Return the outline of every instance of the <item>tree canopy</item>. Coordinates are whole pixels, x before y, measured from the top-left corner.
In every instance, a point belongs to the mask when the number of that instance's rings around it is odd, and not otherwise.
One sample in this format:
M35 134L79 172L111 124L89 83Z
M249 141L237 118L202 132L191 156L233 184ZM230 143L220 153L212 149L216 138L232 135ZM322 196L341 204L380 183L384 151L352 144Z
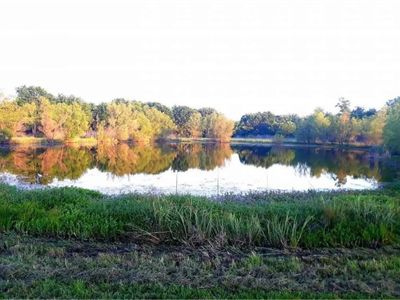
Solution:
M118 98L108 103L95 104L86 102L77 96L60 94L55 96L41 87L24 85L16 88L16 99L8 99L3 95L0 101L0 141L10 140L14 137L23 136L44 137L51 140L68 140L79 137L94 136L99 140L117 143L121 141L133 141L144 143L159 139L182 137L187 138L208 138L220 141L229 141L231 137L273 137L273 140L280 141L287 137L305 143L327 143L342 144L357 143L365 145L375 145L384 144L390 151L399 152L400 127L399 117L400 97L388 101L382 109L358 107L352 109L350 101L344 98L339 98L336 113L327 112L320 108L315 109L311 115L300 117L296 114L288 115L276 115L269 111L245 114L235 123L211 107L196 109L186 106L174 106L170 108L158 102L143 102Z

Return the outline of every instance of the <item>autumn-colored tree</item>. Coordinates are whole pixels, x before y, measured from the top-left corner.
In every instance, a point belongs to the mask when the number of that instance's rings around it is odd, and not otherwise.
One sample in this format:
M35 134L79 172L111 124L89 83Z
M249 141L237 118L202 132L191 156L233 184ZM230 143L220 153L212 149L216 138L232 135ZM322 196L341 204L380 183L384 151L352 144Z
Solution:
M334 127L336 132L336 138L338 143L341 144L348 143L351 137L352 130L351 125L351 120L350 101L343 98L340 98L338 104L335 106L339 108L339 113L335 119Z
M377 145L382 144L383 140L383 132L386 122L387 112L387 108L385 107L380 110L373 116L369 118L366 119L368 123L369 123L367 128L368 132L366 134L368 138L370 144L374 144Z
M196 138L201 137L202 133L202 118L200 113L196 112L195 112L191 114L185 126L187 133L188 131L189 137Z
M145 110L145 114L149 121L150 121L152 129L152 135L156 138L165 138L175 130L176 130L176 126L173 121L171 117L168 114L164 113L158 109L152 108L146 108Z
M123 141L129 139L130 129L129 127L132 120L132 113L131 109L127 105L114 102L107 105L107 123L105 126L110 137Z
M81 136L88 130L90 117L78 103L67 104L65 103L50 103L48 99L41 97L39 106L40 114L40 129L46 138L53 140L57 139L66 140Z
M220 114L216 113L212 113L204 118L203 124L206 133L206 137L216 139L222 142L227 142L231 139L233 132L234 126L234 122L228 119L224 116Z
M114 101L107 106L107 119L102 130L105 131L116 140L121 141L133 140L140 143L145 143L168 135L176 128L171 118L166 114L153 107L150 107L141 103L137 102Z

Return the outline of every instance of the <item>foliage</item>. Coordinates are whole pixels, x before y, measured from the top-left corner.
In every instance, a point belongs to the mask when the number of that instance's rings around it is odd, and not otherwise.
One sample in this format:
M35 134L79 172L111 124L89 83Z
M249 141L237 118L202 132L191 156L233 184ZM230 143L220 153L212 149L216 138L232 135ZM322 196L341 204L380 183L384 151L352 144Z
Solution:
M173 117L172 110L168 107L158 102L147 102L146 105L151 108L154 108L162 113L166 114L168 116L172 119Z
M26 127L28 125L32 122L32 116L35 109L34 104L26 103L20 106L16 103L11 101L6 100L1 102L0 103L0 128L3 132L7 132L10 137L19 135L23 134Z
M316 109L312 115L306 117L300 121L296 132L296 136L299 141L307 143L337 143L342 145L352 143L361 143L367 145L378 145L382 143L383 128L386 121L386 112L387 108L385 107L378 111L372 109L366 110L359 107L350 112L350 101L340 98L337 105L339 112L335 115L325 112L321 109Z
M351 118L362 119L372 117L376 115L377 111L376 109L367 109L357 106L359 107L357 107L351 111Z
M271 138L275 136L283 139L296 137L299 142L308 143L320 143L378 145L383 144L383 132L386 124L386 141L396 139L394 125L387 125L386 120L387 111L393 110L400 101L399 97L387 102L386 106L379 110L360 107L352 109L350 101L341 97L336 105L338 114L327 113L318 107L310 116L301 117L294 115L275 115L269 111L243 115L239 122L234 123L210 107L195 109L185 106L175 106L170 108L158 102L143 103L138 101L130 101L123 98L116 99L109 103L94 104L85 102L77 96L59 94L55 96L38 86L21 86L16 89L17 95L14 101L2 100L0 104L0 130L5 130L14 137L24 135L38 137L44 136L49 139L70 139L84 135L92 137L97 136L99 140L115 143L130 140L142 143L146 143L162 138L174 137L185 138L210 138L228 142L232 136L249 138L254 137ZM389 141L388 149L398 151ZM41 99L47 99L48 104L44 105Z
M0 143L3 142L7 142L11 140L12 136L13 136L11 131L7 128L3 128L5 129L0 129Z
M388 112L386 125L384 126L383 133L385 146L392 152L396 153L400 153L400 101L399 101L392 104L389 108Z
M234 125L233 121L229 120L224 116L220 114L216 113L211 113L204 118L203 124L205 135L205 137L211 138L226 142L230 140L233 133Z
M245 137L248 136L273 136L276 134L281 134L285 136L292 136L296 130L297 125L299 121L298 117L294 115L281 116L277 116L269 112L262 112L264 113L247 114L241 117L239 122L236 127L235 136Z
M191 137L191 133L194 132L199 132L200 130L200 123L195 123L198 121L198 117L192 117L193 114L198 113L193 109L186 106L174 106L172 109L173 118L175 123L177 126L178 130L177 132L179 136L186 137Z
M46 98L50 101L54 101L54 96L41 87L37 86L26 86L24 85L16 88L17 95L16 102L18 105L22 105L28 103L34 103L39 104L41 96L42 97Z
M90 117L83 109L81 105L76 102L70 104L64 103L50 103L47 99L42 97L40 100L39 108L40 114L40 130L42 131L46 138L53 140L57 139L66 140L77 137L82 136L88 129Z
M114 101L107 105L107 117L103 130L105 130L108 137L113 137L115 140L120 141L133 140L139 142L148 142L168 135L175 129L175 125L170 117L166 114L156 109L138 102L128 102Z

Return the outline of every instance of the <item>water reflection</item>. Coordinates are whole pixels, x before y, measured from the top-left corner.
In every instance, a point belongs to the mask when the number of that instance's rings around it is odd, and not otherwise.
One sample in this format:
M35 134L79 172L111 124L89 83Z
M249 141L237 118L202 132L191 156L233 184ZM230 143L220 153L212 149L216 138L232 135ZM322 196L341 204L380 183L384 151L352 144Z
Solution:
M113 185L122 184L122 177L127 175L146 174L136 185L140 186L149 180L153 186L161 185L161 180L170 182L165 187L165 192L171 192L177 189L169 178L178 172L182 173L180 181L185 182L188 190L209 181L213 184L217 182L228 192L232 190L238 191L273 188L284 189L307 189L311 186L305 186L300 179L312 180L314 188L337 187L353 188L354 181L369 183L366 187L373 187L378 182L386 182L398 177L400 164L397 158L390 158L365 150L351 150L305 147L282 147L218 144L181 144L135 145L122 144L116 145L101 144L96 147L52 147L48 148L30 147L0 148L0 173L16 174L20 182L47 185L55 181L71 184L89 176L93 170L113 176ZM291 172L290 182L281 181L273 186L267 176L290 176L282 171ZM195 181L203 177L203 183ZM81 183L81 187L86 187L86 183ZM220 179L220 170L224 177ZM150 176L160 174L158 177Z
M319 178L323 174L329 173L336 182L339 187L346 183L348 176L355 178L373 178L379 182L383 181L384 172L391 168L389 165L382 165L390 161L387 157L383 157L377 153L372 152L365 150L347 150L336 148L319 148L311 147L281 148L254 146L239 146L234 148L238 153L242 163L268 168L275 164L281 164L296 167L300 174L306 175L309 172L311 176ZM391 181L386 176L384 181Z

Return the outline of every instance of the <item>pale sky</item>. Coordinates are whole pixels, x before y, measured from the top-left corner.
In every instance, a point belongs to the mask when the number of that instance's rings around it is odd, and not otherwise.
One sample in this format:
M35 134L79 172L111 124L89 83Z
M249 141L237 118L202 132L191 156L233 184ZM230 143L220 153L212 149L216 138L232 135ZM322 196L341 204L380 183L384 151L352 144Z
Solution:
M15 94L14 87L21 85L39 85L53 93L73 94L96 103L119 97L144 101L158 101L169 106L183 104L195 107L212 106L235 120L245 113L270 110L275 113L311 113L316 106L332 111L339 97L346 97L355 105L380 108L386 101L400 95L400 0L241 0L141 0L137 1L31 0L0 0L0 91L6 94Z

